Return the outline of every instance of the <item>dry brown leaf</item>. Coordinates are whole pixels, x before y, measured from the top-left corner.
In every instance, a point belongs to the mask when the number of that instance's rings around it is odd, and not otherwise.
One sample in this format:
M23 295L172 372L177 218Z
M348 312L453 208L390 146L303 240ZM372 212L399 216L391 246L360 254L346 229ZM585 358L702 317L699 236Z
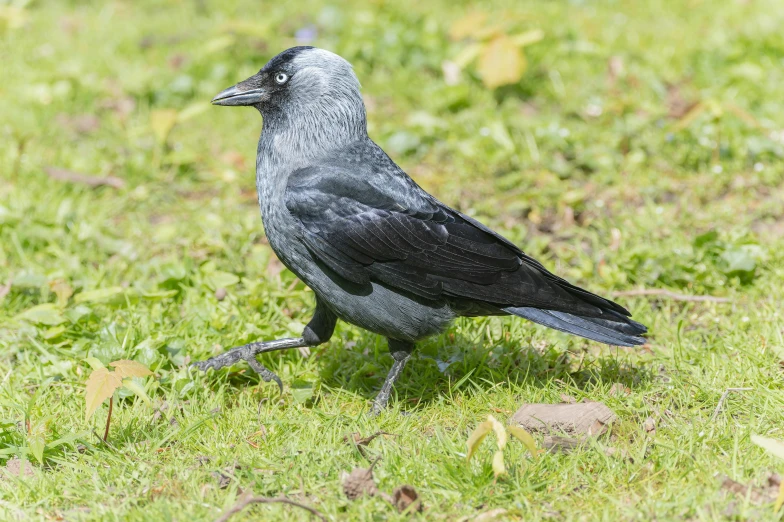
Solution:
M43 170L51 178L60 181L83 184L93 187L108 186L119 189L125 186L124 180L114 176L105 176L105 177L86 175L65 169L53 167L47 167Z
M573 435L586 434L590 436L598 436L605 432L608 425L617 419L615 413L602 403L596 402L584 402L575 404L530 404L522 406L512 417L510 424L518 425L529 431L545 433L565 433Z
M410 512L420 512L423 510L423 506L415 489L409 485L401 485L393 490L392 497L392 504L397 508L399 512L403 512L407 510Z
M629 388L624 385L620 383L614 383L609 391L609 396L622 396L629 395L631 392L630 388Z
M655 434L656 430L656 422L654 418L652 417L648 417L644 422L643 426L646 432L651 434Z
M391 436L395 435L384 431L378 431L367 437L362 437L359 432L355 432L350 435L343 436L343 441L346 443L350 443L356 446L358 450L363 457L367 458L365 447L376 438L382 435Z
M373 464L368 468L355 468L349 474L344 473L342 479L343 491L350 500L354 500L364 495L374 496L380 494L374 480L372 472Z
M481 49L478 60L477 69L485 86L492 89L503 85L516 83L521 79L526 67L525 56L519 47L507 35L498 35Z

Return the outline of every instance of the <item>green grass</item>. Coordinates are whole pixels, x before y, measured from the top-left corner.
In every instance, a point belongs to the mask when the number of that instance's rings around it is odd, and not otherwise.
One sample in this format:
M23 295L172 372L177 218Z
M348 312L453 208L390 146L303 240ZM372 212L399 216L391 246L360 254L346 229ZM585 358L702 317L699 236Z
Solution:
M519 85L487 91L470 65L456 85L447 85L441 68L466 46L448 39L449 26L468 10L446 2L203 2L42 2L0 4L0 286L12 284L0 303L0 466L15 455L33 460L34 476L22 479L0 475L0 520L211 520L234 503L240 489L298 499L337 520L409 520L378 498L349 501L341 492L340 473L369 462L342 437L384 430L397 436L373 440L367 451L382 491L407 482L418 490L426 507L421 520L456 520L502 506L510 519L625 520L779 519L771 506L721 492L721 474L757 486L782 466L749 441L753 433L784 439L782 304L784 297L784 31L784 9L778 0L710 1L486 3L480 8L513 33L542 28L546 38L526 49L528 69ZM206 375L188 372L186 364L245 342L298 334L314 308L312 293L277 262L263 235L254 188L254 152L262 120L251 110L211 108L207 102L220 90L252 74L277 52L295 44L294 33L312 23L319 32L313 44L334 50L354 63L368 104L370 133L417 181L441 199L495 227L559 274L600 294L642 288L730 298L731 303L687 302L648 297L618 297L651 332L649 345L638 350L610 348L510 319L459 320L451 332L423 343L404 373L389 411L374 419L364 415L391 362L383 339L342 323L332 341L304 357L296 351L262 357L287 385L282 395L240 366ZM490 466L493 444L486 442L470 465L464 459L466 437L490 412L503 421L524 402L559 402L562 394L604 402L621 418L611 436L573 454L549 454L532 463L518 443L507 448L508 476L495 481ZM163 415L130 396L116 404L108 445L100 442L107 406L85 424L83 395L89 355L105 362L131 357L155 370L146 388ZM124 179L124 188L92 187L49 179L46 166ZM302 520L304 511L275 505L252 507L231 520ZM33 423L48 419L43 465L30 454L23 421L28 413ZM182 118L165 141L155 139L150 114L175 108ZM680 108L701 100L712 107L690 122ZM729 395L716 419L710 417L727 387L753 388ZM630 387L629 395L609 393L614 382ZM642 429L648 416L658 421L654 434ZM215 288L228 285L226 300L216 300ZM230 477L221 490L215 471Z

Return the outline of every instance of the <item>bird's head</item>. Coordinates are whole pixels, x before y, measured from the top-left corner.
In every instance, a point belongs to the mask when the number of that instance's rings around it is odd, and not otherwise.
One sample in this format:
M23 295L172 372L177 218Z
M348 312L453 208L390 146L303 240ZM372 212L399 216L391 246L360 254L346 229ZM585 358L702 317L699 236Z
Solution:
M349 107L359 102L364 117L364 105L359 91L360 85L349 62L332 52L312 47L303 46L291 48L275 56L256 74L221 92L212 99L212 104L227 106L254 106L264 115L269 112L280 110L285 113L316 105L345 105Z

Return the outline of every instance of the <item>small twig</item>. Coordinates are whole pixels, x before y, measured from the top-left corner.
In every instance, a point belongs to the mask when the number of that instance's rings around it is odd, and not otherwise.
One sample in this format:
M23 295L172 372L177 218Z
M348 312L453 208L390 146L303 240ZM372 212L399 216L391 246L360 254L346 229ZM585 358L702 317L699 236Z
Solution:
M320 518L324 522L328 522L326 516L317 510L309 506L305 505L284 497L273 498L269 497L254 496L252 491L248 489L238 498L236 503L223 514L214 522L225 522L233 515L240 512L249 505L255 503L282 503L298 507L306 510L315 516Z
M729 394L731 392L750 391L754 388L727 388L723 393L720 398L718 402L717 406L712 415L709 422L713 422L720 412L722 407L723 403Z
M125 180L114 176L105 176L105 177L86 175L57 167L46 167L44 170L49 177L56 180L87 185L91 187L108 186L118 189L125 187Z
M732 300L728 298L705 295L693 295L679 294L668 290L660 289L638 289L640 290L621 291L617 291L612 294L615 297L655 296L667 298L678 301L701 302L713 302L722 303L731 302Z
M110 425L111 418L113 409L113 395L110 399L108 414L106 423L105 432L103 437L103 441L106 442L107 441Z

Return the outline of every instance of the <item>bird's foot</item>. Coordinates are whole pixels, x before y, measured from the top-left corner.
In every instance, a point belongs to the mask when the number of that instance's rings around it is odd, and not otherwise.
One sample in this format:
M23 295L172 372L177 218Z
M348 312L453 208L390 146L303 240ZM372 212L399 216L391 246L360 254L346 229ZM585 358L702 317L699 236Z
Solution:
M202 371L206 371L211 368L217 370L224 367L232 365L242 360L246 361L251 368L260 375L265 382L275 381L279 387L282 394L283 386L281 379L273 372L257 361L256 357L258 354L266 352L306 346L308 344L301 338L293 338L291 339L284 339L262 342L255 342L233 348L223 353L210 358L206 360L193 363L192 366Z
M393 365L389 372L381 389L375 399L369 413L370 416L376 416L382 412L386 407L392 393L393 387L411 356L411 351L397 351L392 353L394 361Z

